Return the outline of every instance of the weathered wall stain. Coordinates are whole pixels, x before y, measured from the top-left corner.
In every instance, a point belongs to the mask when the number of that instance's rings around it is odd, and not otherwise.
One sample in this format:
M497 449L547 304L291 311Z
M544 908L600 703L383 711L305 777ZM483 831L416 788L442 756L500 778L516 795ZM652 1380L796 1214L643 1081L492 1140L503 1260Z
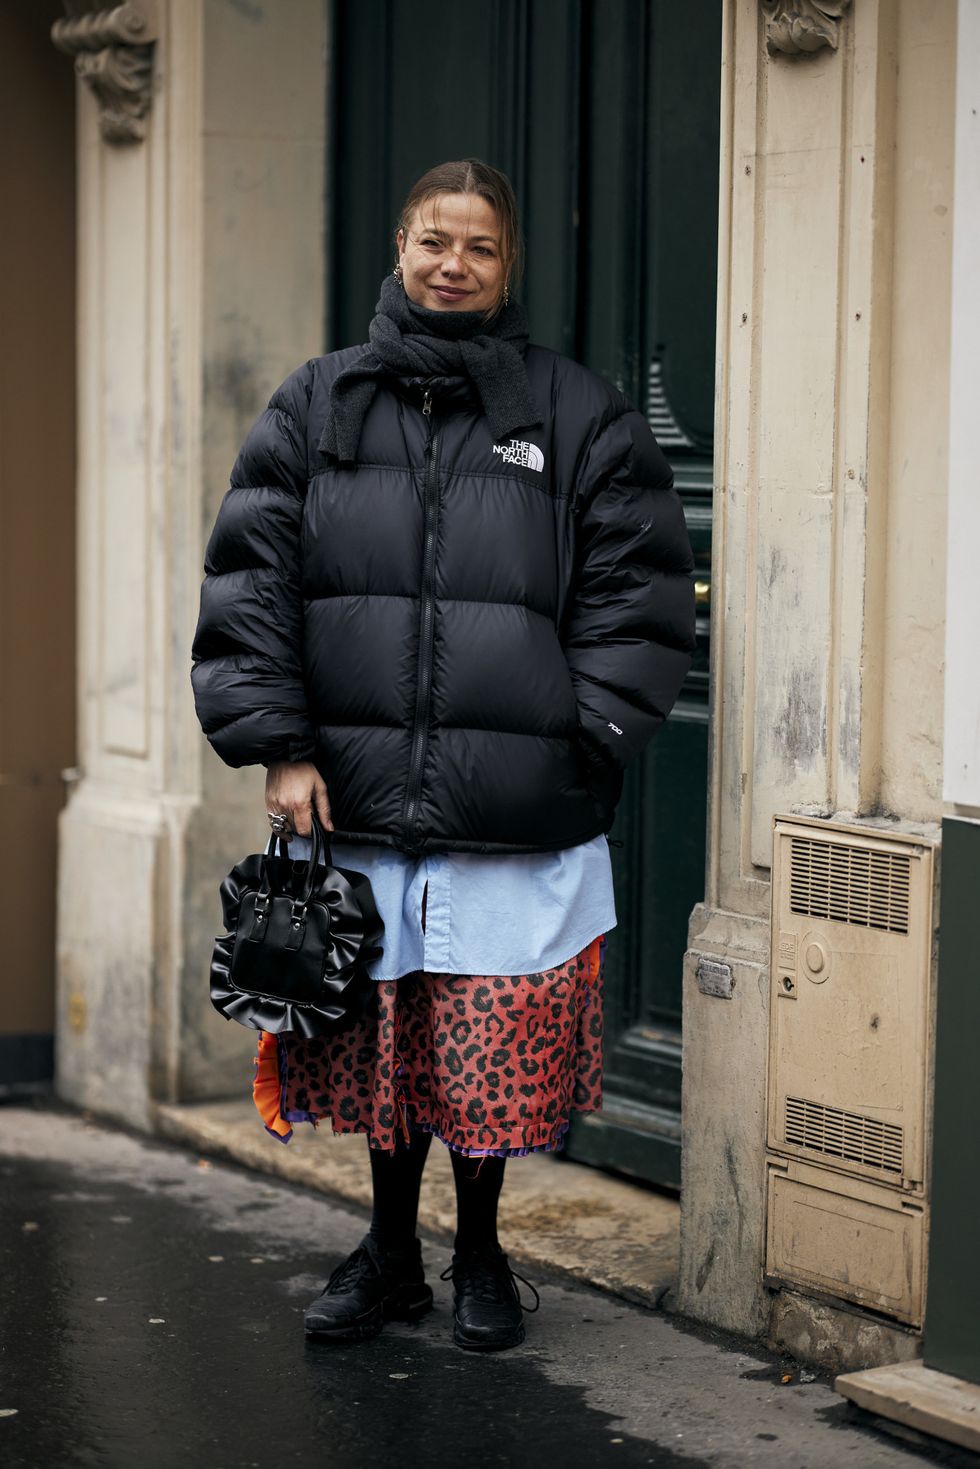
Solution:
M204 366L204 398L209 412L229 414L233 422L233 436L240 440L265 406L269 395L269 387L260 373L262 356L250 350L239 350L232 348L207 360Z
M707 1253L696 1273L695 1282L698 1293L702 1292L714 1265L716 1251L713 1239Z
M734 1196L738 1218L737 1227L737 1250L741 1255L744 1227L744 1210L739 1185L738 1170L732 1140L728 1138L725 1145L725 1163Z
M823 669L798 663L789 669L781 704L776 704L777 716L772 725L772 748L790 768L796 769L801 765L812 765L819 758L826 758L827 730Z

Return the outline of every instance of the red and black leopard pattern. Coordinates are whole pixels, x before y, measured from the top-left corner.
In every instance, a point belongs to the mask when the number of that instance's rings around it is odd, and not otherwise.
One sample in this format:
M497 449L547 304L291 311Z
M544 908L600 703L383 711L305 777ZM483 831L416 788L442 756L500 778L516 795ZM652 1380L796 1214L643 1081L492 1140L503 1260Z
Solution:
M451 1148L464 1153L512 1155L560 1146L572 1111L596 1111L602 1103L602 1045L601 943L600 939L569 961L545 972L518 976L465 976L423 973L376 984L377 995L364 1018L351 1030L336 1038L260 1037L255 1092L261 1112L260 1092L271 1093L271 1066L276 1069L275 1123L270 1130L288 1139L288 1122L330 1120L335 1133L365 1132L372 1147L391 1150L408 1127L433 1131Z

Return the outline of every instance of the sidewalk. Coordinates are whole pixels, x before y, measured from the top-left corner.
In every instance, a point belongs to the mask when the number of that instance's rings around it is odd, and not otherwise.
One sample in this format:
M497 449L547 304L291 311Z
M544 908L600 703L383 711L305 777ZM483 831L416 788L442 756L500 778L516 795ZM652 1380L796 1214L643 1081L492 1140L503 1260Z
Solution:
M272 1469L366 1469L404 1463L435 1469L597 1469L910 1469L921 1464L973 1465L973 1456L898 1445L870 1431L824 1379L768 1354L573 1282L557 1283L534 1271L542 1309L527 1318L527 1342L512 1351L484 1356L453 1346L451 1288L438 1278L450 1259L444 1244L422 1241L436 1308L416 1326L390 1323L378 1338L349 1347L304 1342L301 1310L365 1231L364 1211L297 1187L53 1109L0 1106L0 1464L10 1469Z
M657 1306L676 1279L679 1242L679 1207L677 1199L541 1152L511 1163L500 1205L500 1233L513 1259L590 1284L643 1305ZM267 1134L251 1101L238 1101L158 1108L158 1122L162 1135L213 1156L228 1158L245 1166L314 1189L334 1198L369 1208L371 1193L367 1148L363 1137L331 1136L328 1122L317 1129L299 1123L288 1145ZM435 1141L427 1164L420 1207L420 1227L435 1238L451 1242L455 1221L455 1202L448 1150Z

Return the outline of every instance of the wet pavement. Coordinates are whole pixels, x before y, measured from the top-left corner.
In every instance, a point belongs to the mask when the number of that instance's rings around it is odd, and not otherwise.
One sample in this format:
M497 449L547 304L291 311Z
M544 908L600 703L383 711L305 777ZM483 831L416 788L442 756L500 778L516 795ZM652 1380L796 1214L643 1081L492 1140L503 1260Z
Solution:
M783 1362L586 1288L540 1281L542 1310L529 1318L526 1345L494 1356L464 1353L452 1345L450 1287L436 1278L450 1257L439 1245L425 1246L427 1272L436 1289L437 1309L417 1326L389 1325L378 1339L353 1346L307 1344L302 1332L302 1308L364 1232L364 1218L317 1195L52 1109L0 1106L0 1464L6 1469L106 1466L110 1469L264 1469L303 1464L339 1469L394 1465L585 1469L589 1466L777 1466L781 1469L906 1469L917 1464L974 1465L958 1451L899 1445L858 1421L825 1380Z

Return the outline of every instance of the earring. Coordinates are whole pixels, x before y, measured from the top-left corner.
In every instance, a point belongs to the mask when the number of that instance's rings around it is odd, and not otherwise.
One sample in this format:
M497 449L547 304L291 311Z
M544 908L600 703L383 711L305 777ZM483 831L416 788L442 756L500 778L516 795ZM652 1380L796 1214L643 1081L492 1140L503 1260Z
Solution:
M394 268L393 273L394 277L398 282L402 282L402 267L399 262Z
M505 284L503 295L503 303L505 306L509 304L510 298L509 286Z

